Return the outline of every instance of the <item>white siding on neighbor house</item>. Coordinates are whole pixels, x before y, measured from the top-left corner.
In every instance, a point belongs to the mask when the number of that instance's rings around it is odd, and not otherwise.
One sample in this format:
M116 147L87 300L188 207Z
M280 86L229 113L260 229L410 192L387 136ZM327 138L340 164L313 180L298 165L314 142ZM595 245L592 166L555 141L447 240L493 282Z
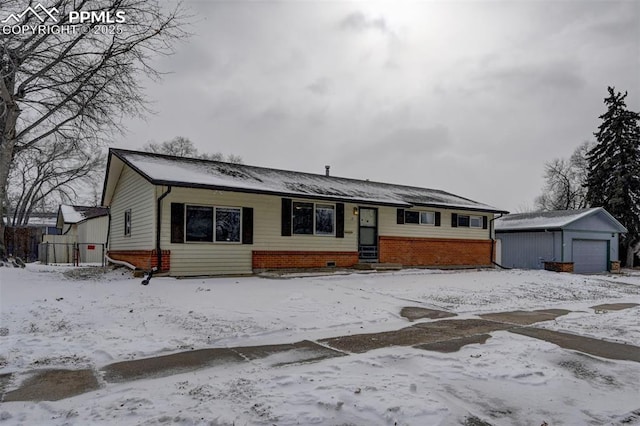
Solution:
M122 174L119 178L110 207L110 213L111 217L109 237L109 250L150 250L155 248L155 212L156 208L155 187L128 166L124 166ZM131 209L131 235L124 236L124 218L126 209Z
M243 274L252 272L252 252L265 250L276 251L357 251L357 216L353 215L354 204L345 203L345 237L305 235L281 236L281 222L282 196L241 193L200 189L174 187L169 195L163 199L162 214L162 249L171 249L171 274L178 276L212 274L213 272L223 274ZM171 203L182 203L188 205L203 205L221 207L253 207L253 244L196 242L170 243ZM322 204L334 204L323 201ZM312 200L298 200L308 202Z
M432 208L413 208L407 210L414 211L425 211L440 212L441 218L441 226L417 224L397 224L397 209L390 207L379 207L379 236L408 237L456 239L490 240L489 229L464 227L451 227L452 213L462 215L487 216L488 225L493 218L493 214L487 213L453 210L447 210Z
M85 263L101 263L104 255L103 246L106 242L108 223L109 223L108 216L102 216L89 219L82 222L78 223L78 236L77 240L80 253L80 262ZM90 244L95 246L93 250L88 249Z

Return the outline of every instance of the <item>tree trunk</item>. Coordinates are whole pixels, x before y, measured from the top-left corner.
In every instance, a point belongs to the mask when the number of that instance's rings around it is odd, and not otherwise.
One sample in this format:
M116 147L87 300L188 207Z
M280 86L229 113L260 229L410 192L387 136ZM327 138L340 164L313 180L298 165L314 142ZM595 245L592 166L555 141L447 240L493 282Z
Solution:
M625 267L629 268L633 268L634 267L635 247L636 249L635 244L633 244L630 240L627 244L626 263Z
M2 216L2 220L0 220L0 259L4 259L7 257L4 234L5 234L5 225L4 221L5 213L5 205L7 184L10 166L13 153L14 140L1 140L0 143L0 213Z
M5 259L7 256L4 237L5 229L4 219L6 212L6 208L5 204L6 198L9 173L12 162L15 144L15 127L20 111L15 103L4 103L8 107L5 115L0 122L0 215L2 218L0 221L0 259Z

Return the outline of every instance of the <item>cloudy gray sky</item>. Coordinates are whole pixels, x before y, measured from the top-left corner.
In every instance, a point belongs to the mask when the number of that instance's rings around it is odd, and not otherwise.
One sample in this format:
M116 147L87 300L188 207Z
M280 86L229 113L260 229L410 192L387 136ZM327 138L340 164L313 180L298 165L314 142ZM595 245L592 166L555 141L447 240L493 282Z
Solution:
M145 122L127 122L130 133L115 146L136 149L151 141L160 142L179 135L190 138L201 151L239 154L247 164L324 174L324 164L331 164L332 175L441 189L514 212L531 205L543 184L544 163L554 157L567 156L584 140L594 140L608 84L628 93L627 104L632 110L640 111L640 1L293 1L188 1L187 5L195 15L194 36L171 57L161 60L161 68L172 72L160 84L148 83L148 92L157 113Z

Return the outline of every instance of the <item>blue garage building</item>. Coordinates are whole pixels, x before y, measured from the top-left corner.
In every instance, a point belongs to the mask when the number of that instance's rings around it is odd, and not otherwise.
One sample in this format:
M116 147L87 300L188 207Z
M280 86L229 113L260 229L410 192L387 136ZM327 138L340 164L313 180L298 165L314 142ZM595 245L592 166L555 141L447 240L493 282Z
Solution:
M618 248L619 234L627 232L626 228L605 210L600 207L584 209L512 214L501 217L495 221L496 239L500 240L501 256L501 265L508 267L527 269L547 269L565 272L588 273L599 273L619 268Z

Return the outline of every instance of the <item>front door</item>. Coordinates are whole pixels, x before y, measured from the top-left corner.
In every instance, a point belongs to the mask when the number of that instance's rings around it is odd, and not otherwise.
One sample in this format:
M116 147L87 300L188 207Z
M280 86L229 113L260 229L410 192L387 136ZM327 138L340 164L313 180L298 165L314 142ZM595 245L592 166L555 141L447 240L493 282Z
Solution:
M378 210L375 208L359 207L359 258L361 262L378 262L378 227L377 223L378 215Z

